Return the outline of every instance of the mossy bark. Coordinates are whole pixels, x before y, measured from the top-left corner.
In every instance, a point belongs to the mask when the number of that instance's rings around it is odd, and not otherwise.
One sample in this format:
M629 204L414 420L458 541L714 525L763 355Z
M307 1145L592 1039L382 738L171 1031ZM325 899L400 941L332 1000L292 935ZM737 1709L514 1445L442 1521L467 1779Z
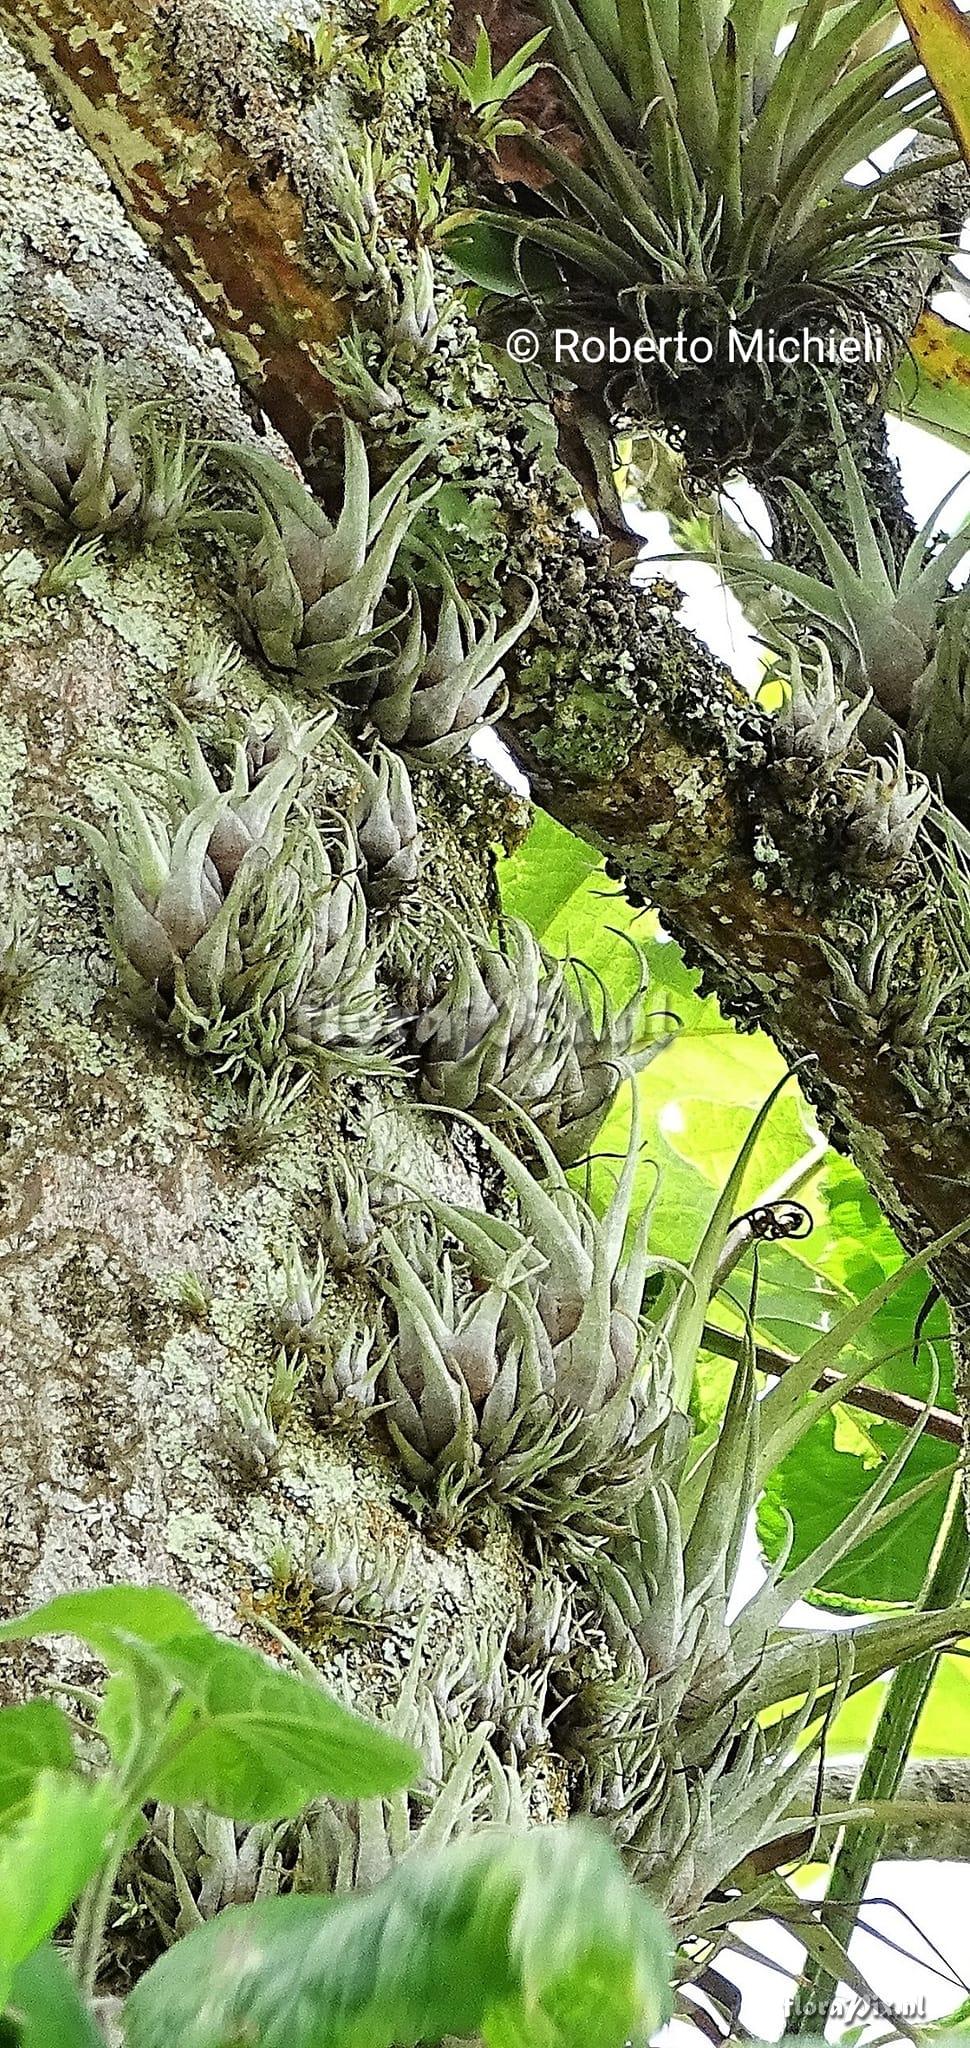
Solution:
M526 1581L521 1546L498 1512L473 1545L442 1545L420 1529L400 1468L374 1429L342 1432L313 1419L306 1389L278 1421L275 1446L254 1441L239 1396L261 1396L274 1372L284 1260L297 1247L314 1263L330 1180L344 1162L480 1202L476 1162L415 1106L408 1084L339 1079L306 1092L254 1159L246 1156L246 1091L133 1020L120 1002L92 865L71 820L110 810L109 772L178 756L170 707L203 647L232 645L230 618L209 550L175 541L142 548L111 540L81 582L59 599L38 595L36 579L64 547L28 516L7 469L0 482L4 587L1 621L0 916L17 902L36 931L33 964L0 1023L0 1519L5 1615L75 1586L128 1580L176 1585L212 1625L259 1641L257 1615L281 1627L367 1710L389 1712L415 1654L433 1671L441 1656L500 1640ZM66 371L101 347L117 385L211 435L252 439L252 429L211 329L127 224L102 172L71 131L55 123L18 56L0 44L0 162L6 219L0 295L0 354L7 374L48 358ZM461 810L461 782L444 801L432 775L417 779L435 898L484 899L503 798L465 776L461 839L444 813ZM314 1605L312 1561L317 1550L356 1556L361 1579L393 1584L393 1615L350 1626ZM321 1313L335 1333L381 1306L364 1273L330 1274ZM4 1653L0 1699L68 1667L61 1647ZM245 661L234 671L212 730L265 701L270 681ZM561 1809L560 1772L547 1753L535 1759L531 1798L537 1815ZM320 778L340 786L340 756L325 746ZM430 1607L418 1651L416 1617ZM74 1655L69 1675L90 1676Z

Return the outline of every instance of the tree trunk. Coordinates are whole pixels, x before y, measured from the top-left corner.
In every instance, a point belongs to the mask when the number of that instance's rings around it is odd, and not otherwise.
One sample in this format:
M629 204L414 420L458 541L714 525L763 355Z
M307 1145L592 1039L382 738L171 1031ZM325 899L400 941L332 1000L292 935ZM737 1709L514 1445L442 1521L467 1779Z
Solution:
M262 1411L279 1358L286 1262L300 1247L311 1270L335 1190L365 1169L375 1210L396 1176L477 1202L477 1176L442 1124L411 1105L406 1088L357 1078L314 1089L256 1136L243 1090L133 1022L119 1003L91 865L71 820L104 813L112 769L127 778L132 760L178 758L169 699L191 700L191 678L213 649L231 650L226 613L205 547L161 542L138 551L116 544L64 597L38 597L35 580L63 547L26 516L7 475L3 495L3 858L0 904L8 919L20 901L35 927L33 972L1 1026L3 1235L0 1256L0 1519L4 1613L18 1612L70 1587L125 1580L176 1585L212 1625L232 1633L265 1619L309 1647L331 1680L376 1712L392 1707L415 1657L425 1677L498 1652L527 1580L520 1550L500 1527L476 1546L441 1548L418 1528L399 1466L360 1430L317 1426L303 1397L271 1422ZM6 185L0 349L8 374L49 358L66 371L100 347L133 399L153 398L208 436L254 439L229 368L204 321L126 223L101 171L69 129L55 123L18 57L0 45L0 163ZM442 899L484 893L490 838L517 809L473 771L460 843L426 778L428 854ZM362 1272L329 1264L318 1313L328 1339L378 1311ZM5 1655L0 1695L8 1699L46 1674L91 1675L59 1646ZM529 1774L534 1815L562 1811L561 1769L544 1741ZM260 674L244 662L223 687L225 714L251 715L267 692ZM332 743L323 770L341 791L340 753ZM226 1888L244 1896L245 1880L227 1869ZM333 1592L333 1563L345 1577L342 1599ZM417 1647L416 1616L430 1605Z
M422 1671L420 1736L443 1778L464 1757L471 1782L458 1817L563 1814L568 1773L543 1718L551 1653L510 1671L500 1658L533 1579L533 1554L500 1505L468 1544L424 1513L379 1432L336 1428L278 1374L289 1262L341 1237L334 1206L363 1180L380 1223L406 1183L498 1213L499 1198L483 1155L420 1110L408 1078L341 1077L300 1094L266 1129L231 1078L145 1029L120 1005L91 865L72 820L101 818L136 760L171 770L180 755L169 700L194 708L213 746L266 703L266 679L250 661L223 670L217 716L205 693L205 663L232 646L224 554L192 534L137 550L115 540L63 596L37 592L59 549L29 518L9 477L4 480L4 877L37 921L36 962L3 1026L2 1507L8 1608L93 1580L164 1580L229 1632L269 1625L308 1647L327 1678L374 1712L390 1712L415 1658ZM860 849L856 878L840 880L818 837L818 794L780 781L767 722L676 620L669 591L633 592L601 544L580 535L547 413L512 400L470 325L462 323L463 356L404 390L405 409L426 404L438 464L472 521L453 536L461 573L540 592L502 728L550 809L604 849L618 872L657 903L734 1014L766 1023L786 1051L812 1055L805 1082L911 1243L962 1220L970 1168L962 1028L944 1021L933 1041L936 1098L916 1047L913 1079L835 994L819 940L853 951L855 925L890 916L901 877L918 898L902 976L941 938L936 894L912 865L883 876ZM326 254L335 211L327 182L346 109L286 36L284 11L245 1L0 1L0 20L73 123L52 112L19 57L4 49L1 162L7 183L0 356L10 374L45 358L67 373L102 349L118 385L204 437L292 452L311 470L329 445L331 344L351 315ZM441 906L489 921L492 845L521 824L521 809L476 769L417 777L429 893L413 953L435 935ZM233 1829L191 1841L162 1818L153 1851L154 1907L168 1928L199 1911L199 1868L209 1857L209 1906L251 1891L278 1851L267 1839L247 1865ZM390 146L433 153L434 62L441 26L423 16L381 59L379 125ZM363 1238L327 1263L315 1308L325 1348L379 1313ZM333 735L322 741L315 803L346 805L352 775ZM706 1834L679 1855L676 1909L704 1896ZM5 1665L13 1688L80 1665L34 1651ZM728 1650L716 1638L689 1712L727 1670ZM476 1719L494 1737L491 1770L470 1778ZM374 463L390 471L398 454L393 430L371 434ZM594 1695L602 1674L581 1644L573 1662ZM149 1940L150 1909L144 1906L124 1967ZM846 796L837 776L825 806L837 821ZM415 239L403 200L398 243Z

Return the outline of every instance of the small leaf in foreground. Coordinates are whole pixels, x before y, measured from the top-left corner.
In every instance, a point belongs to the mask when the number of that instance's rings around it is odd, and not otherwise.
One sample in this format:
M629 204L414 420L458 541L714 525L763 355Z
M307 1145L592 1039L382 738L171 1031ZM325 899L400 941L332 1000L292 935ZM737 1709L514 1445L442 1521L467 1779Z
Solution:
M0 2009L9 1992L13 1971L58 1925L101 1862L118 1815L117 1796L107 1784L89 1785L65 1773L45 1770L36 1781L31 1801L19 1825L5 1836L0 1844Z
M156 1647L158 1663L186 1696L176 1710L184 1735L176 1755L152 1777L151 1795L175 1805L198 1804L241 1820L267 1820L291 1816L316 1797L357 1798L390 1794L414 1781L421 1759L411 1747L345 1707L324 1688L269 1663L260 1653L199 1630Z
M69 1722L53 1702L39 1700L0 1709L0 1832L18 1824L29 1802L38 1776L43 1769L71 1770L74 1758Z
M8 2026L10 2048L104 2048L104 2037L84 2004L62 1959L49 1943L33 1952L15 1971L6 2017L0 2019L0 2048L9 2048L3 2027Z
M126 2048L248 2048L340 2048L349 2041L375 2048L412 2048L416 2042L477 2034L497 2048L617 2048L650 2035L669 2014L670 1946L661 1918L642 1892L630 1884L608 1839L587 1822L511 1835L494 1830L434 1854L414 1854L372 1891L335 1900L292 1895L232 1911L182 1941L158 1961L134 1989L125 2012Z
M106 1639L125 1633L153 1644L191 1631L206 1632L189 1604L167 1588L120 1584L58 1595L40 1607L0 1625L0 1641L21 1640L44 1635L72 1634L101 1650Z

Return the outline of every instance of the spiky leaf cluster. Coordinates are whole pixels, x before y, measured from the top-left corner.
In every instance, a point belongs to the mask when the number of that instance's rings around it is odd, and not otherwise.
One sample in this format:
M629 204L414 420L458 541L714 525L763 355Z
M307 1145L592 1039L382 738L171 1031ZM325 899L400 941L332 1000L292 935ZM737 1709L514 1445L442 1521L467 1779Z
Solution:
M828 401L840 466L845 511L853 537L853 560L830 529L822 512L800 486L791 482L789 492L825 563L829 581L779 561L754 564L749 554L735 560L738 576L779 590L792 600L797 611L828 635L831 655L838 657L845 682L856 698L869 691L879 705L905 729L917 692L926 695L921 680L935 652L950 578L970 549L970 530L960 529L938 548L932 544L939 520L951 492L936 506L898 565L883 520L869 501L831 395Z
M624 1505L643 1487L655 1436L668 1416L671 1401L663 1331L640 1321L647 1275L658 1267L649 1255L645 1222L624 1254L638 1149L636 1113L632 1140L609 1210L600 1221L570 1183L534 1125L528 1128L549 1179L541 1185L494 1131L486 1140L515 1194L513 1216L493 1219L418 1190L432 1227L403 1241L389 1229L383 1234L388 1266L383 1283L396 1312L397 1338L381 1377L388 1429L414 1482L444 1511L487 1490L538 1527L595 1541L617 1526Z
M620 1011L614 1011L604 990L590 973L545 953L524 921L509 919L503 922L500 948L474 943L460 930L454 934L454 971L443 993L417 1019L412 1037L420 1058L420 1087L423 1099L493 1121L502 1116L507 1099L528 1112L565 1165L584 1157L622 1081L645 1066L668 1041L665 1037L638 1043L647 970L640 953L638 987Z
M370 909L383 912L407 898L417 884L421 859L421 837L409 775L402 759L378 744L369 758L355 755L355 772L359 786L354 811L354 827L361 860L361 884Z
M299 801L307 757L333 719L330 712L299 728L279 704L272 725L234 743L225 787L216 779L188 722L176 711L188 767L166 773L164 809L141 801L125 775L110 774L119 820L104 831L84 821L78 825L109 887L108 932L123 987L139 1013L173 1035L188 1052L217 1059L227 1071L267 1068L292 1051L312 1054L326 1064L365 1069L387 1066L377 1047L388 1034L352 843L342 827L328 845Z
M426 1768L421 1784L380 1801L319 1801L296 1820L244 1829L221 1817L160 1807L151 1816L149 1837L131 1871L133 1889L156 1923L180 1935L210 1919L224 1907L283 1892L338 1893L371 1888L420 1840L423 1847L439 1847L485 1823L524 1828L529 1820L529 1775L514 1761L502 1761L492 1744L493 1724L475 1712L447 1679L451 1656L429 1665L424 1654L425 1620L411 1642L407 1673L392 1717L392 1728L421 1749Z
M586 1581L581 1649L556 1654L566 1599L546 1601L545 1619L518 1618L504 1645L506 1664L538 1663L561 1698L553 1716L558 1741L574 1758L585 1803L610 1823L638 1877L649 1884L684 1938L700 1941L708 1958L730 1939L731 1923L790 1905L784 1872L816 1832L810 1771L829 1715L852 1692L905 1657L960 1634L967 1610L886 1616L851 1638L783 1625L790 1606L858 1545L888 1531L941 1476L899 1486L926 1419L923 1414L840 1525L791 1571L783 1554L754 1596L738 1597L750 1512L773 1469L872 1366L868 1352L852 1346L867 1318L886 1303L886 1284L819 1337L770 1392L760 1391L752 1347L743 1347L722 1425L697 1435L681 1406L716 1293L751 1235L733 1223L740 1187L771 1102L755 1118L688 1271L649 1258L649 1217L628 1234L637 1130L607 1213L598 1223L541 1147L542 1184L493 1133L485 1140L505 1173L513 1199L511 1216L486 1215L424 1196L435 1229L426 1243L388 1244L388 1287L400 1331L381 1384L389 1425L407 1469L441 1506L492 1488L548 1540L563 1541ZM890 1292L927 1264L925 1251L899 1270ZM836 1362L842 1370L822 1392L812 1392ZM488 1710L498 1713L495 1670Z
M897 740L890 756L872 758L864 772L853 776L846 815L845 833L847 848L856 865L868 873L891 872L910 856L915 846L918 830L930 802L930 788L924 777L908 770L901 742Z
M402 270L383 290L379 310L378 321L384 339L394 355L406 364L421 362L433 354L443 330L459 301L454 294L440 304L437 295L437 276L430 250L422 245L415 252L413 266Z
M272 668L297 672L318 685L340 676L365 657L380 635L374 624L400 547L428 493L411 494L409 486L426 452L419 448L372 497L368 460L360 431L345 420L341 505L333 521L293 474L263 451L223 443L221 453L243 472L252 490L253 511L223 514L224 525L240 537L237 559L237 607L249 638Z
M964 818L970 820L970 643L968 639L968 606L963 596L945 607L933 657L915 684L907 736L907 752L932 783L939 784L948 803Z
M361 885L357 847L349 826L335 822L333 833L321 850L320 874L314 892L315 905L307 971L291 1006L287 1021L287 1041L294 1051L308 1054L322 1064L360 1073L386 1073L394 1070L397 1027L390 1018L378 980L380 955L371 933L366 901Z
M788 655L790 691L773 721L772 736L775 764L783 764L788 773L806 778L829 777L849 759L857 729L867 704L866 698L852 705L839 686L831 656L823 642L815 642L812 652L815 658L804 658L797 647L791 646Z
M169 538L189 522L203 476L203 462L190 450L184 426L170 439L151 417L154 408L144 403L134 406L110 398L104 361L98 360L84 380L72 385L50 364L38 363L35 381L18 381L4 388L17 408L4 416L3 431L31 505L43 523L54 528L73 527L83 534L100 535L135 527L144 539ZM137 428L144 423L145 445L137 443Z
M552 28L550 46L584 145L581 162L532 132L527 145L550 179L546 209L500 213L491 217L587 280L596 299L617 302L638 320L679 312L684 300L735 314L789 312L801 301L855 293L871 264L885 261L910 235L893 206L894 195L924 166L902 166L861 185L847 182L848 172L908 126L922 127L935 108L934 90L914 67L908 46L873 49L868 38L889 13L884 0L865 0L834 15L824 0L807 0L789 40L781 38L790 13L782 3L753 8L744 0L673 0L669 5L653 0L542 0L540 11Z
M406 626L395 653L384 656L355 688L356 700L366 705L370 725L383 742L417 763L446 763L458 757L474 736L501 715L507 701L501 661L529 626L537 610L538 596L533 588L523 612L500 634L497 614L491 613L480 626L466 606L447 594L440 599L434 636L430 638L423 615L427 602L412 592Z

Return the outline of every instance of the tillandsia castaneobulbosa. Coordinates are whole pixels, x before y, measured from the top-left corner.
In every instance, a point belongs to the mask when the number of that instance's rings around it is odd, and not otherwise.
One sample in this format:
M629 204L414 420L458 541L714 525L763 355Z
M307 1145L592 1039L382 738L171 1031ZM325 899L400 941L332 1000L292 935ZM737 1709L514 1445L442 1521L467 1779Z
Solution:
M16 401L18 412L4 415L3 430L34 510L47 525L75 527L85 534L117 531L136 520L142 503L143 479L132 441L132 428L139 409L110 403L104 362L97 360L85 380L74 387L49 364L38 363L34 381L17 381L4 386L4 394Z
M416 1019L412 1037L420 1059L420 1090L425 1100L494 1121L501 1118L507 1099L528 1112L563 1164L572 1165L585 1155L622 1082L643 1068L671 1039L659 1036L643 1043L639 1036L648 978L647 961L631 939L639 970L638 987L619 1011L614 1011L604 988L590 970L546 954L523 921L513 918L502 921L499 946L475 945L461 930L453 929L454 972L444 993Z
M370 909L384 912L408 899L417 885L421 862L421 835L408 771L401 757L376 743L369 757L353 754L353 767L359 789L354 802L354 826L361 862L360 881Z
M517 146L530 151L549 179L541 204L486 215L524 244L552 253L570 276L586 281L595 307L619 307L641 327L693 304L709 322L712 314L787 316L815 301L834 308L857 302L871 268L912 244L913 225L901 217L897 195L926 168L926 159L884 171L864 186L847 182L847 173L907 127L926 128L937 109L936 95L905 44L888 46L879 30L893 18L884 0L866 0L834 17L823 0L801 7L790 39L781 36L789 16L784 6L750 7L745 0L674 0L667 6L652 0L540 0L539 12L552 28L549 46L584 145L580 161L529 128Z
M931 791L925 777L908 770L901 740L897 737L888 755L871 758L864 772L854 774L849 790L845 818L845 848L849 864L866 874L890 874L913 853L920 826L930 805Z
M891 1616L848 1638L783 1626L788 1608L859 1544L887 1529L946 1474L898 1489L926 1417L920 1418L848 1517L791 1571L785 1545L758 1592L738 1606L741 1563L751 1510L772 1471L846 1389L872 1368L851 1349L861 1316L856 1306L813 1343L788 1378L759 1397L753 1342L740 1361L721 1428L675 1443L634 1509L626 1537L597 1553L590 1566L607 1654L603 1686L611 1711L580 1722L575 1735L589 1806L620 1827L631 1871L657 1895L682 1938L705 1934L709 1959L730 1942L729 1923L763 1917L789 1918L795 1897L785 1872L805 1859L829 1824L813 1811L812 1767L839 1702L902 1654L916 1656L929 1635L939 1642L953 1630L957 1614ZM847 1383L805 1399L826 1367L849 1356ZM871 1316L886 1297L880 1287L861 1313ZM902 1268L893 1285L902 1284L923 1261ZM817 1940L810 1916L805 1916L808 1947Z
M375 662L359 682L352 677L349 688L354 700L366 706L369 723L382 741L420 764L452 761L484 727L499 718L507 700L501 661L529 626L538 608L538 594L531 585L525 608L507 629L499 634L497 614L491 613L480 628L467 606L450 594L441 595L434 638L430 640L426 631L423 601L412 591L406 629L396 652Z
M288 1012L286 1031L290 1049L313 1058L325 1068L362 1073L389 1073L395 1070L399 1027L390 1015L378 982L380 954L371 934L366 901L361 887L358 849L349 824L335 817L326 844L320 839L321 873L314 886L312 936L307 972Z
M375 1048L387 1032L352 844L344 827L329 847L300 801L307 758L333 720L331 711L298 728L281 704L272 704L269 732L263 721L232 748L228 784L220 788L188 723L175 711L186 749L188 770L167 770L164 811L142 803L123 774L109 774L120 820L106 832L82 820L77 823L110 889L108 933L122 986L139 1013L172 1034L191 1054L216 1058L227 1071L268 1068L291 1053L309 1054L326 1066L383 1070L388 1061Z
M341 505L334 520L293 474L264 450L219 443L216 451L241 471L251 488L254 510L217 514L219 523L242 541L237 554L237 605L247 634L271 667L296 672L315 684L329 683L365 658L382 634L374 623L402 542L437 483L414 495L409 487L428 451L421 445L372 497L367 451L357 426L345 419Z
M949 1475L936 1473L902 1492L899 1483L926 1416L908 1433L849 1516L790 1572L784 1546L756 1594L739 1603L739 1580L751 1512L770 1475L813 1425L871 1371L871 1354L855 1341L872 1316L962 1230L911 1259L814 1341L782 1380L762 1393L755 1368L756 1294L723 1423L697 1432L684 1412L715 1296L752 1232L736 1221L741 1184L778 1089L755 1118L687 1270L650 1260L644 1223L623 1258L636 1155L636 1132L607 1216L597 1222L546 1154L544 1188L498 1138L482 1132L516 1196L511 1219L489 1217L423 1197L438 1226L424 1259L419 1240L387 1246L399 1337L380 1382L392 1435L416 1482L453 1508L488 1485L575 1563L581 1554L587 1669L550 1677L563 1702L551 1725L581 1763L579 1797L619 1835L635 1874L651 1885L684 1941L698 1940L709 1962L739 1919L791 1915L794 1897L785 1875L830 1823L813 1812L812 1763L840 1700L904 1658L960 1636L969 1609L882 1617L851 1638L783 1626L789 1607L859 1544L877 1537ZM769 1214L770 1235L804 1225L796 1204ZM569 1465L577 1441L557 1429L567 1415L583 1435L575 1479ZM645 1309L645 1281L652 1270L663 1285ZM845 1375L819 1393L813 1390L833 1365ZM549 1627L550 1663L558 1623L554 1610ZM817 1933L808 1914L804 1936L811 1948ZM445 1233L466 1255L447 1252Z
M319 1800L294 1820L246 1828L197 1808L189 1812L158 1806L150 1816L149 1835L125 1872L135 1898L149 1913L154 1925L182 1933L210 1919L225 1906L283 1892L342 1893L372 1887L421 1840L422 1848L441 1847L456 1835L490 1823L527 1827L532 1774L516 1757L500 1758L491 1741L495 1726L476 1712L474 1699L442 1694L441 1669L425 1657L426 1616L413 1635L406 1677L389 1723L394 1731L420 1748L427 1770L419 1785L379 1800Z
M664 1266L648 1252L648 1217L636 1227L627 1256L623 1256L639 1153L639 1122L634 1099L632 1137L613 1198L602 1220L569 1184L556 1157L523 1111L517 1116L538 1155L544 1179L541 1183L495 1132L476 1125L514 1192L515 1212L509 1220L489 1218L412 1188L431 1217L430 1233L413 1230L404 1245L390 1228L383 1237L388 1264L383 1283L396 1311L398 1336L381 1377L387 1426L414 1481L431 1494L439 1511L457 1512L462 1501L487 1489L548 1533L594 1541L616 1528L623 1507L644 1485L655 1438L666 1420L671 1402L662 1329L640 1323L647 1277ZM453 1257L446 1248L445 1232L461 1249Z
M788 775L803 781L819 776L829 778L852 757L857 730L871 699L869 693L854 704L846 696L836 675L830 652L822 641L813 640L810 649L800 649L793 644L786 651L788 695L771 723L773 762ZM855 751L861 753L861 742L856 742Z
M770 586L790 596L798 610L833 636L832 651L840 653L845 684L857 698L866 692L905 731L922 678L932 660L942 622L950 578L970 549L970 530L962 527L937 549L932 544L940 516L953 491L949 490L912 541L901 564L897 564L883 520L870 504L833 399L826 390L842 478L845 508L852 531L855 560L851 560L806 492L792 481L788 489L827 566L830 582L783 563L755 561L749 554L736 557L731 567L741 589L746 582ZM790 638L791 620L779 627Z
M73 385L48 363L37 363L34 381L15 381L1 387L17 408L3 416L3 431L33 509L47 526L76 528L82 533L96 535L136 528L144 539L167 539L199 516L192 509L203 479L203 459L190 448L184 425L170 438L157 426L157 406L150 401L133 405L110 396L104 361L98 358L84 379ZM137 443L137 429L144 426L145 449Z

